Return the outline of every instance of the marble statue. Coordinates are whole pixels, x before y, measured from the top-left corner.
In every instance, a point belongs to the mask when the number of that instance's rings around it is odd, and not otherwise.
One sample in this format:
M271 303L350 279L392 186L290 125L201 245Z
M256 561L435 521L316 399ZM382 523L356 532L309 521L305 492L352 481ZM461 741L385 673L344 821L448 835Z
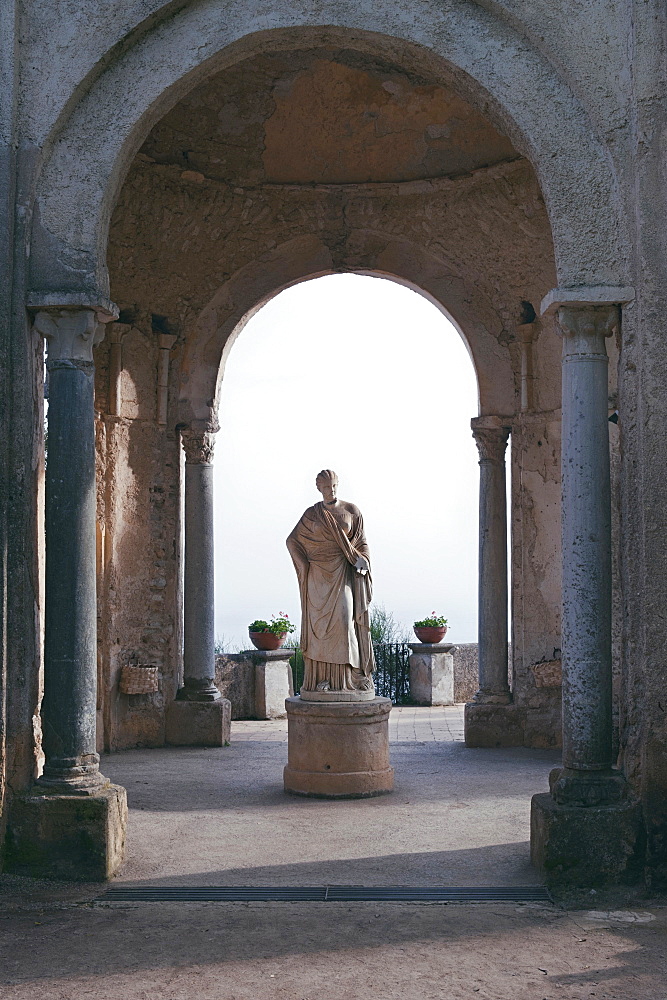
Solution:
M286 541L299 581L302 614L301 645L305 666L301 696L311 700L369 700L375 696L372 676L375 666L370 632L369 607L373 595L369 553L360 511L355 505L337 498L338 477L330 470L322 470L316 478L316 485L324 499L306 510Z

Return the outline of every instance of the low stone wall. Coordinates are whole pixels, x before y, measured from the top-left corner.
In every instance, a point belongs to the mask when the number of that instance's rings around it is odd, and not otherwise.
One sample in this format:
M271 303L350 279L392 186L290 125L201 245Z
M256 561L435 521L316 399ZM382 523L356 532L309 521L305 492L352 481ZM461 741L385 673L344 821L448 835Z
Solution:
M232 707L232 719L249 719L255 717L255 665L251 651L234 654L225 654L216 656L216 683L223 697L230 700ZM478 643L459 644L453 651L454 679L454 700L458 703L471 701L478 688Z
M216 655L216 683L223 697L229 699L232 707L231 712L231 720L255 718L255 665L251 653L245 653Z
M453 651L454 669L454 699L457 703L471 701L479 687L478 676L478 643L469 643L457 645ZM511 644L508 648L508 680L511 687Z
M454 675L454 699L457 703L470 701L479 688L478 677L478 643L459 644L452 650Z

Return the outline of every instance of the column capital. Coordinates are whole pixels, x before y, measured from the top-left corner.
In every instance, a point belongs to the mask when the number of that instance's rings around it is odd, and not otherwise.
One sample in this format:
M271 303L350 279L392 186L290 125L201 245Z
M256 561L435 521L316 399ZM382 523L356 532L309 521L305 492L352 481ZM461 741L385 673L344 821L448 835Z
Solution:
M511 429L511 418L495 416L482 416L471 419L471 427L473 436L477 445L481 462L493 462L503 464L507 442Z
M54 307L40 309L36 314L33 321L33 328L47 341L47 368L57 362L69 362L77 366L93 364L93 349L103 340L105 331L104 323L112 321L113 317L106 313L102 314L92 308L68 308ZM100 320L100 314L105 317Z
M540 309L541 315L553 315L560 307L589 308L624 305L634 300L636 291L630 286L616 286L594 285L592 286L566 287L552 289L542 300Z
M158 345L160 350L171 351L178 338L176 335L166 334L158 334Z
M31 291L27 297L27 307L33 314L41 311L60 310L93 310L97 315L98 322L105 323L117 320L119 316L119 307L104 295L98 292L75 292L59 291L53 292Z
M181 432L181 438L186 458L186 463L190 465L211 465L213 461L213 454L215 439L218 427L209 425L205 427L182 427Z
M559 330L563 337L563 357L569 357L589 359L602 357L606 359L605 339L615 333L620 324L620 308L618 304L592 304L584 305L561 305L557 311L557 321Z
M107 336L110 343L120 345L125 337L132 330L132 325L115 321L115 322L109 324Z
M536 337L536 332L539 326L538 321L534 320L528 323L517 324L517 337L520 343L525 344L532 344Z

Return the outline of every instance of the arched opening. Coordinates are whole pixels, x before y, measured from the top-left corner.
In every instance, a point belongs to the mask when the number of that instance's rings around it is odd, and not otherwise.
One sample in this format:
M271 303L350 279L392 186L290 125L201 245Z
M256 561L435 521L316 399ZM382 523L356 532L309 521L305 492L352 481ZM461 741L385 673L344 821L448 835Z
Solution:
M284 540L303 510L318 499L312 481L321 467L335 468L341 476L341 494L357 503L363 512L373 556L375 601L392 613L408 641L414 641L411 625L437 607L449 618L448 642L477 642L477 527L478 455L470 431L470 417L478 413L478 390L467 347L448 318L417 292L385 279L354 275L333 275L298 284L274 297L247 322L227 359L220 398L219 425L225 429L216 451L216 630L221 643L229 652L248 648L247 623L285 608L297 619L300 595Z
M348 47L268 51L222 70L198 85L154 127L131 167L112 216L109 250L113 297L120 304L124 355L142 369L134 379L149 410L156 391L165 424L154 433L146 423L126 428L127 441L110 451L109 477L118 458L136 482L155 485L156 525L170 510L168 531L180 538L175 427L199 436L215 430L226 362L238 333L261 306L282 290L319 275L344 272L384 276L415 289L453 319L464 334L477 377L480 419L513 427L514 535L514 650L514 689L540 708L534 725L512 739L550 746L558 741L558 690L536 692L531 665L551 659L559 643L558 510L559 343L550 322L541 323L528 313L556 280L551 232L539 185L530 164L481 113L442 81L406 71L398 62ZM107 685L114 691L123 662L146 651L165 673L161 703L152 708L154 729L141 720L148 740L160 744L165 710L181 679L182 544L171 548L158 537L152 567L145 557L145 526L132 521L117 531L118 563L131 568L131 592L109 611L110 632L126 641L105 648ZM132 705L107 697L106 746L119 748L137 742ZM127 631L127 609L140 606L151 591L150 627L140 621ZM97 351L102 409L111 362L109 346ZM539 455L543 474L527 475Z

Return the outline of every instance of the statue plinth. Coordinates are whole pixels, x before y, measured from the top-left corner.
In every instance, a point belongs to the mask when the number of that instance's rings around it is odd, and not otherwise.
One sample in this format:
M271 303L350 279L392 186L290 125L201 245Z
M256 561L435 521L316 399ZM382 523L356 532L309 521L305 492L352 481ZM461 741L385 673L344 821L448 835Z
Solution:
M370 700L360 700L358 691L354 701L332 701L331 695L345 692L307 692L308 697L314 694L330 695L327 700L307 700L299 696L287 698L285 702L288 722L288 763L284 771L284 787L286 792L304 796L335 799L371 797L392 792L394 773L389 760L388 722L392 705L390 698L374 697Z
M314 691L305 690L301 687L300 696L303 701L318 702L365 702L375 700L376 696L374 688L367 690L336 690Z

